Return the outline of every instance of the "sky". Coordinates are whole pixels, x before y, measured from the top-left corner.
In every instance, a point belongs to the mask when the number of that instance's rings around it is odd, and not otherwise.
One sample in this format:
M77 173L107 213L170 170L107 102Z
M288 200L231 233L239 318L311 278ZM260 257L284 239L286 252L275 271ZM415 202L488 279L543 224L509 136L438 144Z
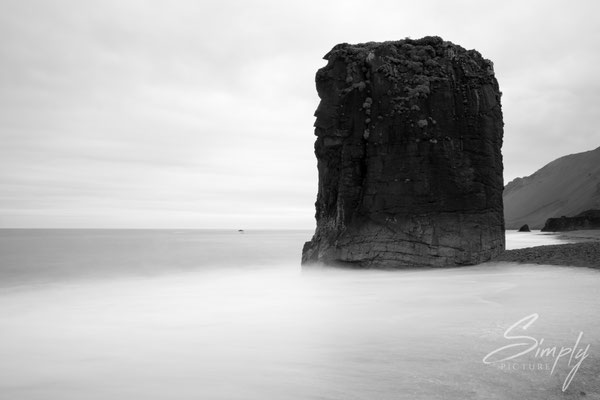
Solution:
M314 83L315 71L326 64L322 57L336 44L394 40L434 35L479 52L493 62L501 90L505 126L503 151L505 184L519 176L528 176L555 158L600 147L600 44L599 3L595 0L354 1L198 0L87 0L1 0L0 9L0 228L201 228L252 229L315 228L314 211L318 179L314 153L314 112L319 102Z

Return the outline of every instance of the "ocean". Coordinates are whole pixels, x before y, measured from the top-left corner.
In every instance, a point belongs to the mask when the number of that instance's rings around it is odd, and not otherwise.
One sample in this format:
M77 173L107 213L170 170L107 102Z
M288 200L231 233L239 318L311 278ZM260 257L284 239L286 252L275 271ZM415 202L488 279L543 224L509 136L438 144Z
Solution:
M6 230L0 230L0 399L20 400L155 399L277 399L353 400L358 399L600 399L600 270L581 268L491 262L473 267L390 271L301 268L299 264L303 242L310 239L312 231L160 230ZM561 242L554 234L506 232L508 249Z

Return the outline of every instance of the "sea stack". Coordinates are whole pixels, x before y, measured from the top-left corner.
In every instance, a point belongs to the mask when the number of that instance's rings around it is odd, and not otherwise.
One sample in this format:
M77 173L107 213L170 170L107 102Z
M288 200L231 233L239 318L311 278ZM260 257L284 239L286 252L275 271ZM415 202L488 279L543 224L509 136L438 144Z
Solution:
M491 62L474 50L468 50L437 37L427 37L417 40L408 39L391 42L336 45L324 58L329 62L316 73L316 88L321 101L315 113L315 148L319 180L316 204L316 231L311 241L304 245L301 263L349 266L363 268L439 267L476 264L489 260L504 249L502 138L503 124L499 88Z
M518 232L530 232L530 228L528 224L525 224L521 226L518 230Z

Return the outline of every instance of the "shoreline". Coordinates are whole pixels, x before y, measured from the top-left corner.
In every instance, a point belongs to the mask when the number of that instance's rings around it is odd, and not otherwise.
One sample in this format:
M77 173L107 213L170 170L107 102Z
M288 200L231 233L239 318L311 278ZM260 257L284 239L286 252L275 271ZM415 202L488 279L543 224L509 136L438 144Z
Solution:
M552 265L584 267L600 269L600 230L583 230L579 231L557 232L559 239L569 241L570 243L550 245L546 245L510 250L506 250L492 261L499 261L521 263Z
M555 232L559 235L559 239L566 240L574 240L578 242L600 241L600 230L573 230L575 231Z

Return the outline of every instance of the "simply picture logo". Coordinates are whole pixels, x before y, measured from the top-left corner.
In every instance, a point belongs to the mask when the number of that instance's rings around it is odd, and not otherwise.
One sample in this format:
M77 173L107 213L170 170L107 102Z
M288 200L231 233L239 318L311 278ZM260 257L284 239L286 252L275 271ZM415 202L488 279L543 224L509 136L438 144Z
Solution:
M562 392L566 391L582 364L589 354L590 344L582 344L583 332L579 333L572 346L548 346L544 344L544 339L522 334L540 317L536 312L523 318L512 325L504 332L503 337L510 343L488 353L483 359L483 363L495 365L500 369L512 371L548 371L551 376L557 371L557 367L566 367L568 373L562 386Z

